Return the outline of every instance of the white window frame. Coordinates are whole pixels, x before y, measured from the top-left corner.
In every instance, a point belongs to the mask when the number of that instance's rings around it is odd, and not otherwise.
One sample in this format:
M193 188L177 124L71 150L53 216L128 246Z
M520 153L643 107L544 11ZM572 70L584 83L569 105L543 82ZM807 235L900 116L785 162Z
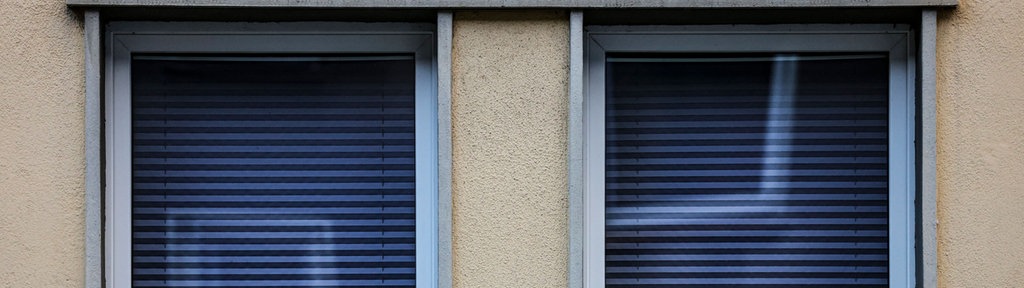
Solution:
M145 22L114 22L107 25L105 68L105 183L105 288L131 288L131 185L131 58L133 53L413 53L415 61L415 100L416 230L416 287L438 287L438 247L448 242L438 238L439 213L438 208L438 68L434 24L380 23L331 23L323 22L283 23Z
M915 79L916 67L912 32L907 25L807 25L656 26L590 26L585 29L583 39L583 129L582 133L583 207L583 288L605 287L605 78L606 53L615 52L655 53L660 52L756 53L813 52L884 52L889 56L889 169L889 287L915 287L915 184Z

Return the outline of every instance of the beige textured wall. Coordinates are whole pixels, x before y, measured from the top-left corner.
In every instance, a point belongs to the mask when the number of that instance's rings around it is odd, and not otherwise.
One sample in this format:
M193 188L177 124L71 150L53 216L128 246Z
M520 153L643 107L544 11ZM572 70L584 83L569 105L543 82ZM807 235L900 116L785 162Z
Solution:
M82 287L84 279L84 138L83 127L84 107L83 44L81 22L75 14L67 9L63 0L0 0L0 114L0 287Z
M456 12L454 21L453 50L453 270L455 287L566 287L568 246L567 209L567 130L568 16L559 12Z
M455 287L565 287L567 262L566 145L567 16L563 13L546 11L514 12L461 12L456 12L453 57L454 267ZM939 265L940 287L1017 287L1024 283L1024 49L1024 16L1024 0L961 0L958 9L941 12L938 33ZM83 282L83 187L84 183L82 39L80 18L66 9L63 0L0 0L0 105L0 287L81 287Z
M937 101L938 195L939 281L941 287L1022 287L1024 283L1024 29L1024 0L961 0L957 9L940 13L938 28L938 94Z

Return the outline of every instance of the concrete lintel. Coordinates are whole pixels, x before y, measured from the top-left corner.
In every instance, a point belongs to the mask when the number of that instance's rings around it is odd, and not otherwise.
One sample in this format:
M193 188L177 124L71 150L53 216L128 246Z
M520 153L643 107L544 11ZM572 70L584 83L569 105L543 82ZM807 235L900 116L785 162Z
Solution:
M67 5L75 7L211 7L234 8L435 8L443 9L464 8L641 8L799 8L822 7L893 7L956 6L959 0L393 0L389 1L375 0L350 0L346 1L328 0L292 0L288 1L274 0L67 0Z

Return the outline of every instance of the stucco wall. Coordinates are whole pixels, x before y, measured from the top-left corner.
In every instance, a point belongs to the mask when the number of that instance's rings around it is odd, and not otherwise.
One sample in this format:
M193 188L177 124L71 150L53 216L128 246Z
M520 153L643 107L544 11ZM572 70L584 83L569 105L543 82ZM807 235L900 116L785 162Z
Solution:
M568 16L557 12L493 12L455 12L453 38L453 261L454 287L566 287L568 245L567 210L567 130Z
M453 267L455 287L566 287L567 245L566 199L567 19L565 13L545 11L517 12L456 12L454 36L453 91ZM1024 0L960 0L959 8L939 13L938 70L939 283L941 287L1017 287L1024 281L1024 105L1024 33L1017 32L1024 26ZM81 287L83 282L83 187L84 183L82 51L81 20L64 6L64 0L0 0L0 105L0 287Z
M941 12L938 24L938 90L937 101L938 195L939 281L941 287L1021 287L1024 283L1024 32L1024 0L961 0L957 10Z
M0 98L0 287L82 287L84 279L84 145L83 122L84 87L81 20L67 8L64 0L2 0L0 4Z

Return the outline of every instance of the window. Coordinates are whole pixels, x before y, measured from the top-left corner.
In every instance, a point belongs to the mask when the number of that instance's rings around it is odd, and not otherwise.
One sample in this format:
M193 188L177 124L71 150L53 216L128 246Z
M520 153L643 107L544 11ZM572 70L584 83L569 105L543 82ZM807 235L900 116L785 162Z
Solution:
M107 148L107 280L114 287L435 287L437 276L437 92L433 25L305 23L285 24L169 23L118 22L108 26L106 122Z
M778 25L774 26L634 27L588 27L585 35L584 158L584 281L586 287L914 287L914 230L914 67L908 27L887 25Z

